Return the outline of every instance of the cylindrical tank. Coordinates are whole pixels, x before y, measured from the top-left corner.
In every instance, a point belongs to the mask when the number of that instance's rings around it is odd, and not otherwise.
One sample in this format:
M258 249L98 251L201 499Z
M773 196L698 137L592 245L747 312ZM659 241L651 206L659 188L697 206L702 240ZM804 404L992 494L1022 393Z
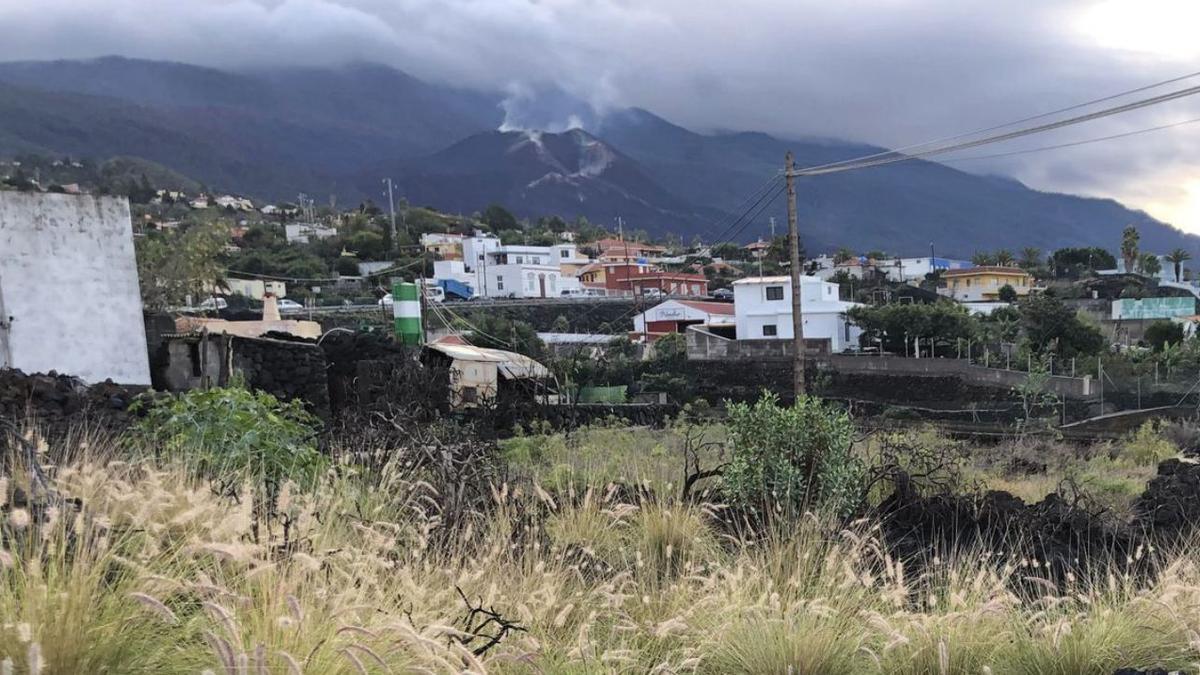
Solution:
M421 310L417 287L416 283L398 282L393 284L393 311L395 335L398 342L405 345L421 345L423 334L421 322Z

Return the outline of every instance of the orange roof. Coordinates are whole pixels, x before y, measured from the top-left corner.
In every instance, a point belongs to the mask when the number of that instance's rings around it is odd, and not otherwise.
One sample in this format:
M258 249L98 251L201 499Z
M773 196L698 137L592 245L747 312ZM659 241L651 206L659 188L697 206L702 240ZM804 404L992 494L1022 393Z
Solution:
M771 245L769 242L758 241L745 245L743 248L750 250L770 249Z

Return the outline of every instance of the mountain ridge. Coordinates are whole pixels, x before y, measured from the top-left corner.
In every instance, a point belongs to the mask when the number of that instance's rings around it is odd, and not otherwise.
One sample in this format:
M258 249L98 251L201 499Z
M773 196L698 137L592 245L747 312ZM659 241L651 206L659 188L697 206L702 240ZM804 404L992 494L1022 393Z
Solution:
M580 119L587 128L539 136L554 147L539 159L529 146L509 156L518 138L498 135L515 107L528 119L549 119L573 108L569 96L555 89L544 102L532 95L513 103L501 93L475 92L424 82L390 66L361 62L326 68L296 67L230 71L176 63L107 57L93 60L0 63L0 154L65 154L103 159L125 155L146 158L221 189L272 200L292 198L297 192L332 193L349 200L378 199L378 179L391 176L409 201L454 210L477 210L496 200L523 216L583 216L606 225L619 215L634 227L654 233L715 238L741 213L746 198L779 172L785 150L794 150L800 165L820 164L885 150L868 144L824 138L780 138L756 131L695 132L638 107ZM972 174L929 161L914 161L798 181L798 207L805 244L810 251L844 245L857 249L882 248L897 252L926 251L931 241L939 253L962 256L984 249L1097 245L1114 250L1125 224L1138 224L1146 250L1188 249L1200 258L1200 239L1111 200L1038 191L1010 178ZM741 241L769 235L769 217L783 223L783 204L778 200L738 233ZM612 162L585 172L580 149L586 145Z

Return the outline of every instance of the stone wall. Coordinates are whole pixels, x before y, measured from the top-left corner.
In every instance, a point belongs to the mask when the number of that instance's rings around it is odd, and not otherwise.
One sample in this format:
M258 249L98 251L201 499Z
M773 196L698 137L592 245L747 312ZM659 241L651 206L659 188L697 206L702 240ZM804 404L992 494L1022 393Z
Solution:
M302 399L313 413L324 419L331 418L331 410L324 352L316 343L258 338L254 339L231 337L232 361L235 371L240 372L249 386L269 393L283 400Z

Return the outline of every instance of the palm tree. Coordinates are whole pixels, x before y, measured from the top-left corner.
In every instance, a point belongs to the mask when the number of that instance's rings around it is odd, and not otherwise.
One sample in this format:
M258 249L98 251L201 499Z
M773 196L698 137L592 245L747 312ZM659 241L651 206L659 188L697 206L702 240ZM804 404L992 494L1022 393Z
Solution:
M977 266L985 266L995 264L995 259L992 255L985 252L976 251L972 257L972 263Z
M1021 252L1021 261L1020 266L1025 269L1033 269L1038 267L1041 263L1041 249L1034 247L1024 247Z
M1006 249L998 249L994 255L996 263L1001 266L1011 266L1015 260L1012 252Z
M1158 257L1151 253L1144 253L1139 260L1139 269L1143 275L1151 277L1157 276L1161 269L1161 263Z
M1182 268L1183 263L1193 258L1189 252L1181 248L1176 248L1164 257L1168 262L1172 263L1174 270L1175 282L1181 282Z
M1139 257L1138 246L1140 236L1136 227L1130 225L1125 227L1122 234L1121 249L1121 253L1125 266L1125 272L1132 275L1136 263Z

